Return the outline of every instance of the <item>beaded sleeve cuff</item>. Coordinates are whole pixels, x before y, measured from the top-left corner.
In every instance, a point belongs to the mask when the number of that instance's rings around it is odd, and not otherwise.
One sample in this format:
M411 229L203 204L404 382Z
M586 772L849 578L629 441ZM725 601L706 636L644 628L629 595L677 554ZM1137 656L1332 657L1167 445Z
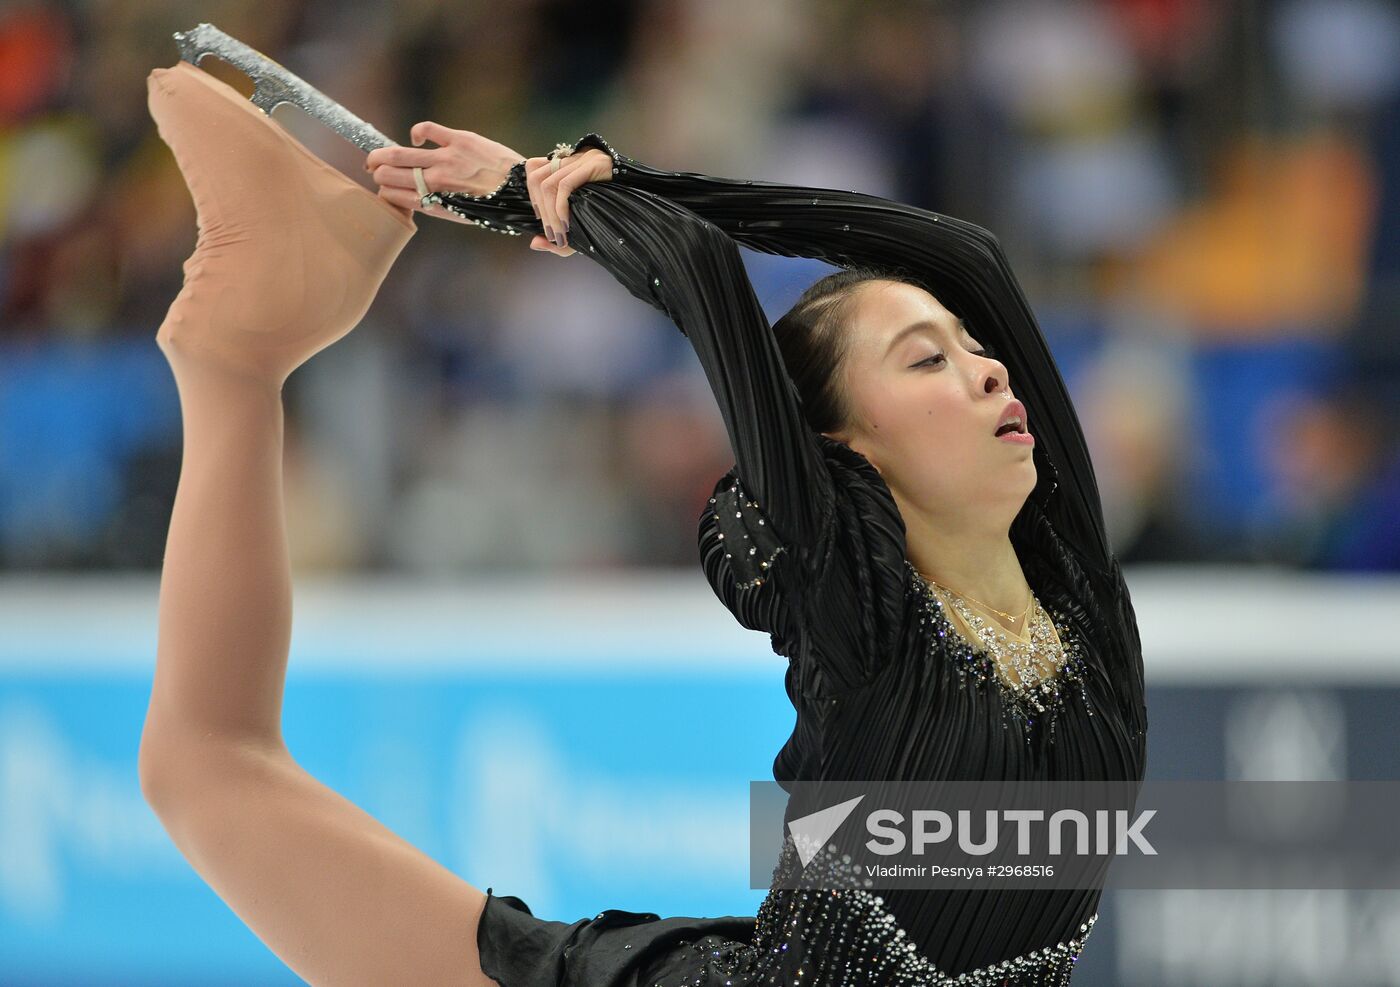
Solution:
M480 195L464 192L436 192L429 195L428 200L467 220L469 224L503 234L517 236L538 231L521 228L525 219L534 217L529 204L524 159L511 166L505 178L495 189Z
M539 222L530 206L524 159L513 165L506 177L495 189L480 195L464 192L435 192L428 196L427 203L438 205L474 225L499 233L515 236L540 232ZM573 152L590 147L605 151L613 161L613 175L625 172L631 160L615 151L599 134L590 132L573 143Z
M576 153L582 149L589 148L601 150L609 155L613 163L613 175L626 171L627 164L633 160L620 154L600 135L595 132L589 132L574 143L572 153ZM550 157L554 157L552 151Z

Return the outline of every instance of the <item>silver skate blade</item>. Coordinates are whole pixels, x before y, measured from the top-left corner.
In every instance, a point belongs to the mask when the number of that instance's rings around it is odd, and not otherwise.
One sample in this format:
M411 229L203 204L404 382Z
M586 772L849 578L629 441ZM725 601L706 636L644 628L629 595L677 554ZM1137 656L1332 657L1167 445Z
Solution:
M197 67L204 55L213 54L248 75L256 85L250 101L270 116L276 106L287 103L298 107L367 153L375 148L397 144L376 129L273 60L208 23L200 23L193 29L173 33L181 58Z

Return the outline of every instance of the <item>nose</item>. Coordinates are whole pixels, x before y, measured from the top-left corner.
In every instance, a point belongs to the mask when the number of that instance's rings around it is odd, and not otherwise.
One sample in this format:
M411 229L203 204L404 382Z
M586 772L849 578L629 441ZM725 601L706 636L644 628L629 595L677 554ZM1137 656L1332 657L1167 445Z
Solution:
M1009 375L1004 365L997 359L988 357L981 360L983 365L981 382L984 393L992 393L1007 389L1009 381Z

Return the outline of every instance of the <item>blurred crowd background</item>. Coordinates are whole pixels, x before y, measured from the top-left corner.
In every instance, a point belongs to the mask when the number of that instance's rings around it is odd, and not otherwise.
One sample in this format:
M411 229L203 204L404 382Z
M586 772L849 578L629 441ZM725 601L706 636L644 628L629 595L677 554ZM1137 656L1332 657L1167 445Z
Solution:
M341 0L20 2L0 5L0 570L158 569L180 464L179 399L153 335L177 290L197 232L190 197L146 110L146 73L178 58L171 33L207 20L279 61L401 143L420 119L480 132L533 156L596 129L623 153L663 168L863 190L972 220L1000 236L1066 376L1091 444L1114 546L1123 562L1251 563L1328 570L1400 570L1400 9L1379 0L1101 0L1094 2L863 2L859 0L543 0L359 3ZM719 416L685 337L586 258L531 253L520 239L423 216L364 323L293 375L287 385L287 523L297 570L435 572L696 565L695 521L717 478L733 464ZM757 291L774 319L826 266L745 251ZM276 117L316 153L370 188L359 150L292 107ZM251 92L211 59L202 66Z

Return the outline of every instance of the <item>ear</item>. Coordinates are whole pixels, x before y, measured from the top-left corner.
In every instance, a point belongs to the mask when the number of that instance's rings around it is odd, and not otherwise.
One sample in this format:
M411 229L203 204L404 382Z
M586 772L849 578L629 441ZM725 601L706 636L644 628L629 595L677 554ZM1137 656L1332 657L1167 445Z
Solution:
M864 456L878 472L882 474L882 470L872 457L858 444L859 440L854 436L849 427L839 431L820 433L826 437L845 445Z

